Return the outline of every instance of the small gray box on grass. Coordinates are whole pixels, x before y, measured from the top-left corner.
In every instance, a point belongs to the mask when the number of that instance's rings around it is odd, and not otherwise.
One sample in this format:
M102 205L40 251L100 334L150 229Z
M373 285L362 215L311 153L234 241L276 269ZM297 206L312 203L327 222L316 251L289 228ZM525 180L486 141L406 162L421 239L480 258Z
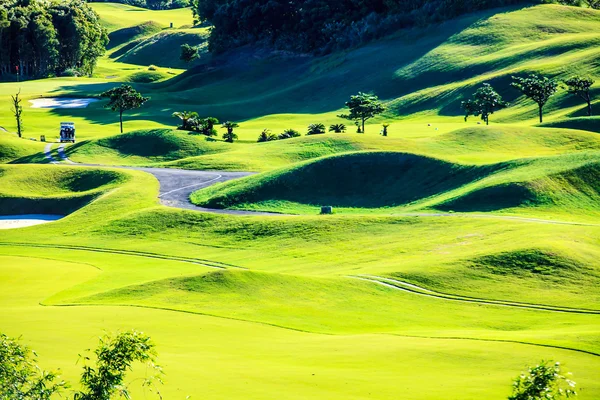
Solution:
M322 206L321 209L321 213L319 214L333 214L333 207L331 206Z

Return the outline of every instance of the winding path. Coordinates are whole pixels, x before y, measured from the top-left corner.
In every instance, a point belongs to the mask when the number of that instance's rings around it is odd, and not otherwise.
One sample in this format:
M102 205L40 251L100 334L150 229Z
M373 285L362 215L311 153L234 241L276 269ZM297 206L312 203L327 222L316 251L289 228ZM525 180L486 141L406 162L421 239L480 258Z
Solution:
M112 166L92 164L82 164L76 163L69 159L65 152L65 144L60 144L57 152L62 161L70 165L77 166L108 167L113 168L135 170L146 172L151 174L160 182L159 199L161 204L170 207L189 210L221 214L236 215L283 215L278 213L237 210L212 209L199 207L191 203L189 197L194 191L219 183L251 175L253 173L245 172L209 171L188 170L164 168L139 167L121 166ZM58 164L51 153L52 144L48 144L45 149L45 156L52 164Z
M152 174L160 183L159 197L161 204L170 207L210 213L235 215L282 216L296 216L292 214L269 212L222 209L215 209L199 207L191 203L189 197L195 191L219 183L251 175L254 173L246 172L210 171L173 169L169 168L134 167L126 166L113 166L93 164L82 164L76 163L69 159L65 152L65 145L60 143L57 153L62 162L71 165L94 167L104 167L142 171ZM587 226L600 227L600 224L570 221L550 220L535 218L512 216L479 214L473 213L395 213L389 215L400 217L415 217L448 218L454 217L498 219L508 221L561 225ZM53 164L60 164L52 155L52 143L48 143L44 150L45 157Z

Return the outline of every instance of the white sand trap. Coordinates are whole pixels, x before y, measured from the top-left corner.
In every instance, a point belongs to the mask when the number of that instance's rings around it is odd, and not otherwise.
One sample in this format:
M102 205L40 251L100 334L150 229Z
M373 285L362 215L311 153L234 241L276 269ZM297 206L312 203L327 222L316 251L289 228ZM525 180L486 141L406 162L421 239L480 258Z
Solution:
M0 216L0 229L10 229L19 228L37 225L46 223L58 220L64 217L60 215L42 214L26 214L24 215L16 215Z
M91 98L64 98L41 98L29 100L32 108L45 108L60 109L81 108L85 108L91 103L99 101L99 99Z

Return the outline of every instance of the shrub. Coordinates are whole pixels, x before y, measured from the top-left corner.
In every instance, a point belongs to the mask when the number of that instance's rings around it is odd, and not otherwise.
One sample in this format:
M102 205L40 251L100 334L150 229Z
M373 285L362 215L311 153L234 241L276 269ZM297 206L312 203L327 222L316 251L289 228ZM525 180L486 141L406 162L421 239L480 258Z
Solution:
M273 141L278 139L279 138L268 129L264 129L259 136L257 142L264 142Z
M150 65L148 68L149 71L156 71L158 68L154 65Z
M323 134L326 132L325 125L321 123L313 123L315 124L310 124L308 127L307 135L310 135Z
M342 133L344 133L346 130L346 125L342 123L338 123L340 124L334 124L330 125L329 130L329 132Z
M73 68L68 68L60 73L59 75L63 77L80 77L81 75L81 73L77 70Z
M300 132L297 131L293 129L286 129L286 130L278 135L278 139L282 140L292 138L299 137L301 136Z

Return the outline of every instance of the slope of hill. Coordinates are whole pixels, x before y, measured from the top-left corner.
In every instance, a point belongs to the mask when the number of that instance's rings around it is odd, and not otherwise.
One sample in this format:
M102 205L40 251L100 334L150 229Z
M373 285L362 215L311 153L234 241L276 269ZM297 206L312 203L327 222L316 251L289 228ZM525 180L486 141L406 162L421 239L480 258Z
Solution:
M216 115L229 119L247 119L269 114L294 113L327 113L337 111L349 96L359 90L372 91L390 102L387 118L434 116L460 116L460 100L469 95L480 82L490 81L513 105L495 116L496 121L535 121L535 106L510 88L510 76L533 72L564 78L575 72L598 77L600 73L594 61L598 56L600 11L555 5L539 5L517 9L505 9L470 15L423 30L404 31L390 38L359 48L319 58L279 56L275 55L254 62L251 50L242 50L229 62L221 62L223 66L210 69L191 70L161 86L160 92L189 96L190 105L202 114ZM557 116L571 113L583 108L579 101L562 91L547 105L547 112L554 112ZM197 89L203 92L202 98L191 98ZM556 28L556 20L561 20L560 29Z
M7 163L15 160L24 157L40 152L43 148L42 144L24 139L20 139L0 129L0 163Z
M67 156L79 162L88 163L97 162L116 165L123 164L132 165L168 161L206 154L217 153L226 149L227 145L221 142L214 142L206 141L204 136L192 135L187 132L173 131L166 129L157 129L153 130L142 130L95 140L82 142L68 148L66 152Z
M596 153L577 153L545 158L515 160L510 162L475 166L455 164L412 154L383 152L360 152L320 158L298 165L196 191L191 198L194 203L204 207L246 209L298 213L317 213L321 205L332 205L341 212L363 212L393 213L433 209L465 212L500 211L519 214L556 216L562 214L572 219L594 219L600 213L600 170L595 160Z
M128 44L111 53L110 57L119 62L141 65L154 65L163 67L178 68L186 68L187 64L180 59L180 48L182 44L187 44L201 47L200 53L204 55L207 51L206 40L208 34L206 28L196 28L192 29L186 29L168 30L145 36L129 42Z
M100 15L102 24L106 27L109 32L138 25L146 21L151 21L163 27L169 27L172 22L175 28L193 24L191 11L187 8L157 11L116 3L90 3L90 6Z

